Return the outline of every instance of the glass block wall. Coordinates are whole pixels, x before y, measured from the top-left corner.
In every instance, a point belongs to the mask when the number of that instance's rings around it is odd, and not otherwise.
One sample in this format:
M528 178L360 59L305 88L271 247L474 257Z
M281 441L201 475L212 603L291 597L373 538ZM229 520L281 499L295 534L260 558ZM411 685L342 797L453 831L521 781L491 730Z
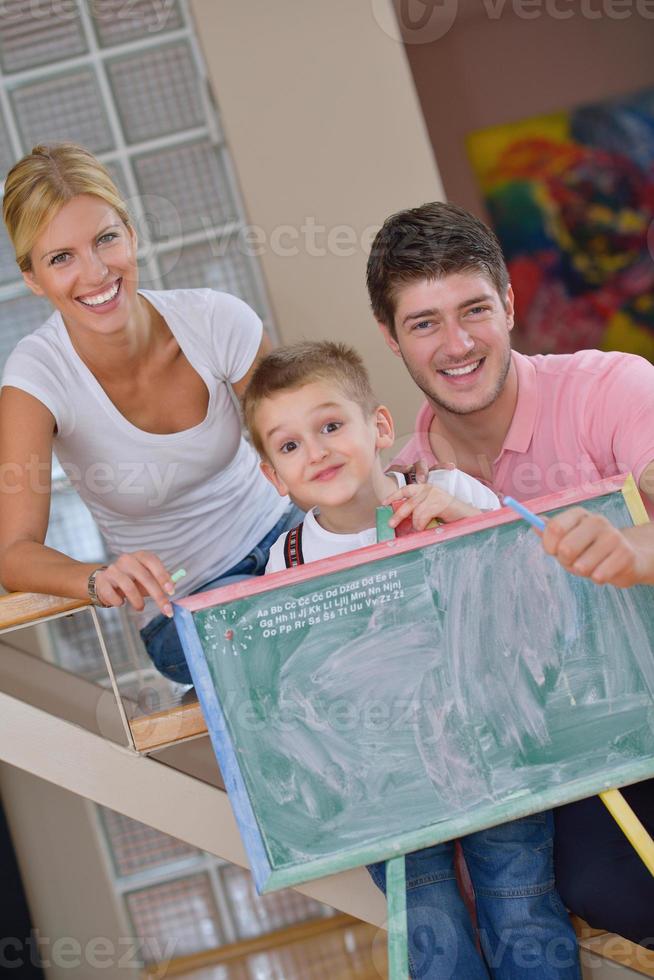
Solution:
M101 828L118 893L123 901L134 936L138 938L143 957L153 959L170 941L174 941L173 957L214 949L219 946L275 931L296 923L332 915L333 909L290 889L259 897L256 893L250 873L149 827L106 808L97 807Z
M65 0L9 0L0 6L0 180L18 158L39 142L74 140L93 150L109 168L132 212L139 236L141 283L146 288L211 287L238 295L259 312L269 332L275 334L256 260L239 248L238 232L244 225L244 217L218 115L207 81L186 3L181 0L153 3L149 0ZM15 342L42 323L49 313L48 303L31 295L23 285L4 227L0 228L0 371ZM103 561L103 546L89 513L56 468L48 544L82 560ZM63 666L92 678L102 679L106 673L97 645L85 633L81 616L51 626L53 655ZM125 615L105 614L112 659L119 671L149 667Z
M149 0L65 0L8 0L0 6L0 180L14 162L37 143L69 139L86 145L107 164L135 219L141 245L140 266L143 286L153 288L208 286L237 294L257 310L269 332L274 332L257 263L238 249L238 233L245 222L216 108L213 103L185 2L153 3ZM112 811L99 808L99 833L104 843L117 898L136 935L154 940L152 950L163 949L172 937L178 956L267 932L304 919L331 914L330 909L291 891L258 898L249 873ZM50 312L47 303L28 292L22 283L4 227L0 227L0 368L19 339L40 325ZM103 544L90 515L55 463L53 499L47 543L81 560L103 560ZM104 679L105 669L87 617L71 617L52 624L48 645L56 662L90 678ZM103 626L114 664L124 678L143 657L123 610L103 614Z

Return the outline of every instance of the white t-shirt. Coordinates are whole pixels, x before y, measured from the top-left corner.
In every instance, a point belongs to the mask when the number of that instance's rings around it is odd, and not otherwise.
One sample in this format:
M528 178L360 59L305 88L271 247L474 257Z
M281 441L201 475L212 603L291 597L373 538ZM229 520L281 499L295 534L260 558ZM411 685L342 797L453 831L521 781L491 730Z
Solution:
M162 315L185 356L207 386L210 398L205 419L193 427L173 434L153 434L137 428L121 414L74 349L60 314L56 311L42 326L19 342L6 363L1 384L20 388L41 401L52 413L58 426L53 447L60 463L94 517L112 555L144 549L157 553L171 573L181 565L188 571L177 590L183 596L231 568L259 542L288 508L288 498L281 498L260 472L258 455L242 437L241 419L229 385L242 379L253 362L262 337L262 324L256 313L237 297L207 289L155 291L141 290L140 294ZM141 617L141 626L158 611L152 602Z
M308 513L304 519L302 533L302 554L306 563L365 547L376 543L376 528L368 528L352 534L330 532L321 527L316 519L315 510ZM501 507L498 498L490 489L460 470L436 470L429 473L428 482L439 487L461 501L482 510L493 510ZM284 553L285 533L272 546L266 570L266 574L286 569L286 564ZM404 477L399 473L391 472L400 486L404 485Z

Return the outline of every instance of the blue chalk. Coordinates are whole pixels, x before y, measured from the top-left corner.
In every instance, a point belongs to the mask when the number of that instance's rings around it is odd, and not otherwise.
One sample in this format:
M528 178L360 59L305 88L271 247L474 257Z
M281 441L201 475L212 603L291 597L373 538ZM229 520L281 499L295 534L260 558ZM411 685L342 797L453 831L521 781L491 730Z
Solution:
M546 526L545 521L513 498L509 496L503 496L503 504L512 508L525 520L535 528L541 531L545 530Z

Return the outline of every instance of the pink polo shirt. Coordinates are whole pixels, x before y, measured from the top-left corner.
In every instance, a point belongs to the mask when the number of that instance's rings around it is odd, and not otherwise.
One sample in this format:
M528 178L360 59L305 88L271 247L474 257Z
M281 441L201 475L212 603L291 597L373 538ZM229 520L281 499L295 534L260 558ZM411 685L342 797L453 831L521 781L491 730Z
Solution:
M654 366L641 357L624 353L587 350L568 355L547 355L527 356L511 352L518 379L518 392L516 409L501 451L493 465L492 479L485 481L497 494L508 494L520 500L527 500L629 471L638 483L644 469L654 458ZM431 449L428 434L434 412L426 401L417 416L415 433L394 462L407 465L424 458L432 465L437 462ZM650 519L654 518L654 503L645 498Z

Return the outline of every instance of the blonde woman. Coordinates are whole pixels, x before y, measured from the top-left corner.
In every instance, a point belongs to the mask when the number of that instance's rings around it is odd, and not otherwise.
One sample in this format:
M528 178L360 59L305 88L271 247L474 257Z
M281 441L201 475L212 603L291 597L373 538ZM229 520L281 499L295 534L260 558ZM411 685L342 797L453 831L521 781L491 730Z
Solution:
M19 342L5 365L0 399L0 580L5 588L91 599L102 606L130 605L140 613L143 640L158 669L174 681L191 682L171 616L172 572L182 564L187 572L180 595L264 572L269 544L299 520L297 510L279 496L260 473L256 454L242 437L240 419L231 394L242 395L257 361L270 348L257 315L240 299L207 289L156 291L138 289L136 235L128 213L106 169L86 149L70 144L37 147L10 170L5 183L4 218L24 280L34 294L48 299L56 311L39 329ZM45 546L50 500L50 473L53 450L100 527L112 560L106 567L80 562Z

